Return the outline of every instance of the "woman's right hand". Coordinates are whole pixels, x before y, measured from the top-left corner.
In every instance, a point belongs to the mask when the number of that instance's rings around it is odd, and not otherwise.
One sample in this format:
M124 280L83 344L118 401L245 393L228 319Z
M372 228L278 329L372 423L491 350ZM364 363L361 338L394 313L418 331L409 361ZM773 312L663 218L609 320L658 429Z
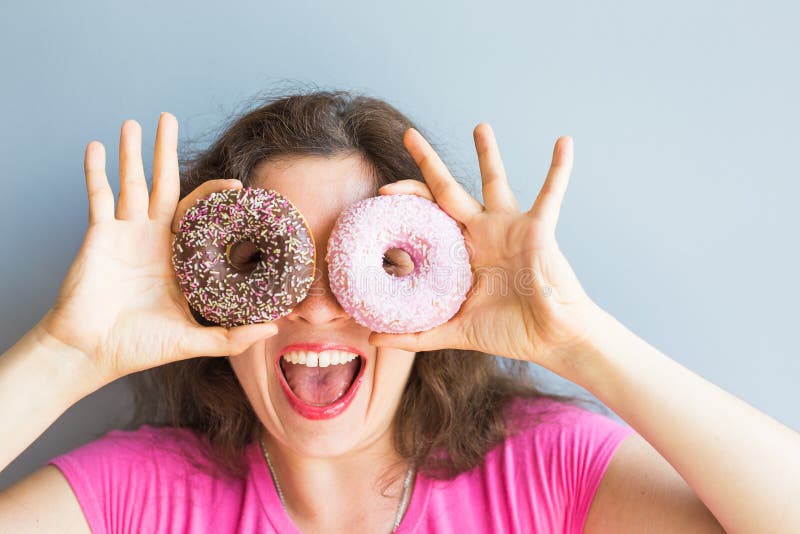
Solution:
M37 326L41 332L70 347L77 349L87 357L103 382L109 382L131 373L175 361L200 356L238 355L260 339L278 332L273 323L260 323L229 328L202 326L194 319L174 273L171 256L171 242L182 214L199 199L219 190L242 187L238 180L212 180L204 183L180 202L179 168L177 155L178 123L173 115L162 112L157 129L153 167L153 188L149 196L141 156L141 126L134 120L123 122L120 139L120 192L115 214L114 197L105 172L105 148L95 140L87 144L84 165L89 203L89 226L81 247L63 282L54 304Z

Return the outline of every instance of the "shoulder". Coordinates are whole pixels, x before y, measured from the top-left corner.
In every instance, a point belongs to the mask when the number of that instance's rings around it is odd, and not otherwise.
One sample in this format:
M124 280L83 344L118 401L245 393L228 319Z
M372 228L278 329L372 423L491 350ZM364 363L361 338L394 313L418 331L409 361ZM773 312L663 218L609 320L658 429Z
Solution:
M514 398L507 411L507 417L512 430L509 440L517 446L537 447L539 453L585 453L601 448L615 448L622 439L634 433L633 428L606 415L577 404L542 397L533 399Z
M53 458L47 463L58 468L71 487L93 532L110 532L121 531L120 525L139 525L145 531L165 518L180 521L192 506L206 506L208 499L222 491L227 495L239 494L240 488L237 483L215 477L199 467L212 465L205 454L204 446L207 439L188 430L143 425L134 430L113 430L77 448Z
M190 455L202 449L203 438L187 429L155 427L146 424L132 430L113 430L68 452L54 458L49 462L60 468L64 466L73 467L79 465L83 470L102 469L123 469L135 468L137 473L143 473L149 468L170 469L182 466Z
M436 481L430 507L429 530L445 529L438 521L455 522L468 530L477 532L520 531L577 533L581 531L593 494L614 451L622 440L634 431L609 417L576 405L544 398L528 399L514 398L503 413L509 426L508 436L487 454L482 465L460 475L451 481Z
M607 533L633 531L639 529L641 525L648 525L652 531L665 532L725 532L714 516L680 475L651 445L637 434L620 445L609 465L596 492L585 523L585 532L598 533Z
M547 501L563 509L563 517L553 518L553 524L563 520L561 530L565 532L621 532L634 531L648 524L653 530L687 532L692 531L721 532L721 527L699 498L660 454L630 427L607 416L576 405L545 399L518 401L515 406L517 412L530 426L511 439L519 456L530 459L525 475Z
M629 426L606 415L579 405L545 398L530 400L517 399L513 407L516 421L521 430L508 438L508 444L520 468L520 483L530 487L531 497L536 506L541 509L548 506L554 516L553 523L561 522L561 528L564 532L581 531L597 489L616 452L629 436L635 435L635 431Z

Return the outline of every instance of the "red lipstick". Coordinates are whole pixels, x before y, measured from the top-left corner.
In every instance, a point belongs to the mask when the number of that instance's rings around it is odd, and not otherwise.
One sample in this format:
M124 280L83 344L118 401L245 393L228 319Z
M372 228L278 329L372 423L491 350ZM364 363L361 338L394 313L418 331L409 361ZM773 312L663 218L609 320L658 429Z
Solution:
M316 420L329 419L343 412L353 400L364 378L368 361L360 350L350 346L334 343L299 343L285 346L278 353L274 361L274 366L282 388L294 410L307 419ZM360 361L360 368L356 377L346 393L334 403L324 406L312 406L296 396L288 385L280 365L280 360L283 354L298 350L305 350L319 352L326 350L340 350L349 352L359 355Z

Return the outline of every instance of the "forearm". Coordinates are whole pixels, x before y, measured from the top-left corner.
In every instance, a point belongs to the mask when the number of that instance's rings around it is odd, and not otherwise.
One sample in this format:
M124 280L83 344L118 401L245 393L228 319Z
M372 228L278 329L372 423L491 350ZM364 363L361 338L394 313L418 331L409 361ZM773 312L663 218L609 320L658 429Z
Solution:
M795 503L800 490L800 435L672 360L634 334L608 313L597 307L596 335L591 336L592 341L574 352L556 372L587 389L623 419L657 450L681 475L728 532L800 532L800 510Z
M91 369L88 360L78 351L62 344L48 335L37 325L23 336L19 341L0 356L0 426L3 438L0 442L0 472L4 469L74 403L100 387L101 382Z

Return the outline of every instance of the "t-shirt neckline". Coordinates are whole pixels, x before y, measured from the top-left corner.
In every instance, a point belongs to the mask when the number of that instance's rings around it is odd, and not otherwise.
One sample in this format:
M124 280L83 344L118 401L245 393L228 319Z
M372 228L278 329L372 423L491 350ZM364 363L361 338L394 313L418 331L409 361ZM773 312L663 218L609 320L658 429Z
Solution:
M249 444L246 451L249 467L249 476L257 491L265 515L279 533L302 534L293 523L282 505L260 446L257 440ZM396 532L398 534L411 533L416 531L421 522L428 504L431 489L432 481L418 472L415 477L414 486L409 505Z

